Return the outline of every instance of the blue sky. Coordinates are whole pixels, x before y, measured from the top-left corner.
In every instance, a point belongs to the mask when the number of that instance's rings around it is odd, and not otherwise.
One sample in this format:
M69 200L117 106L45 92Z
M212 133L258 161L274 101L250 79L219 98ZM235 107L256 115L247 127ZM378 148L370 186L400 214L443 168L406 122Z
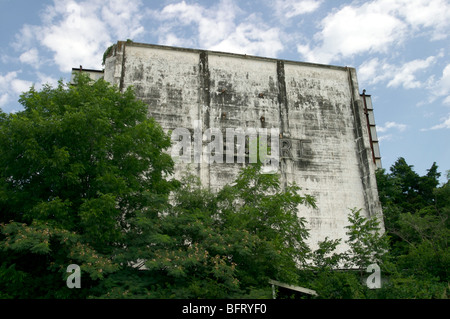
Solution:
M23 108L17 101L21 92L26 91L33 83L38 90L45 83L55 85L59 79L69 80L72 67L100 69L103 52L110 45L120 40L131 39L138 42L231 52L299 61L356 67L360 89L372 96L380 144L383 167L387 169L401 156L422 176L435 161L442 175L441 181L446 181L446 172L450 167L450 0L376 0L368 1L304 0L212 1L76 0L0 0L0 108L5 112L17 112Z

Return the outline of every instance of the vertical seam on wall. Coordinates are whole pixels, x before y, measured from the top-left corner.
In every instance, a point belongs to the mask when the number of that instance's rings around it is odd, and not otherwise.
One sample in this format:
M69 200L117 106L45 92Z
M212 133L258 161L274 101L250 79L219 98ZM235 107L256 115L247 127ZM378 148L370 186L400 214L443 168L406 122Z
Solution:
M124 85L125 68L125 64L126 56L125 51L126 43L124 42L122 46L122 67L120 79L119 88L120 92L122 92Z
M350 91L351 109L353 113L355 123L354 128L356 147L356 151L359 162L359 168L361 181L363 189L364 198L364 202L366 207L367 213L369 217L372 215L371 206L370 207L368 196L370 195L368 188L369 186L366 179L368 174L367 170L365 166L363 155L364 149L364 143L362 130L361 125L362 125L361 120L359 116L357 105L357 101L355 99L355 89L353 83L353 79L351 73L351 69L347 67L347 71Z
M277 71L278 93L278 101L280 126L280 132L282 137L290 137L289 127L288 110L288 104L286 84L285 78L285 74L284 61L280 60L277 60ZM287 163L288 159L283 159L280 163L280 169L284 162L285 168L280 175L281 175L282 181L281 181L285 190L287 186Z
M210 127L210 77L208 55L208 51L200 51L199 58L199 69L201 92L200 97L199 109L198 111L199 119L202 123L202 129L204 130ZM210 165L209 162L207 166L208 172L208 187L211 187ZM201 175L201 168L203 163L199 163L200 171L200 177ZM205 112L203 115L203 106L205 106ZM203 142L202 144L202 152L203 150Z
M289 130L288 107L287 92L286 88L285 75L284 61L280 60L277 60L277 76L279 92L278 93L279 112L280 118L280 128L281 134L285 134L289 135Z

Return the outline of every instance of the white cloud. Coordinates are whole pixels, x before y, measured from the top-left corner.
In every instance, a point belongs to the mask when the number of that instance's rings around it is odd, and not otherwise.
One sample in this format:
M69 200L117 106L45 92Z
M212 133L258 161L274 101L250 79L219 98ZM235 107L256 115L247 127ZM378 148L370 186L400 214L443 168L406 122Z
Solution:
M395 129L401 132L405 131L407 127L407 125L399 123L393 122L386 122L384 126L377 126L377 132L385 132L391 129Z
M45 83L55 87L58 81L50 76L43 73L38 72L37 74L38 81L36 82L25 80L19 78L20 70L18 71L13 71L9 72L4 75L0 74L0 107L5 107L9 103L13 101L17 101L19 97L22 93L27 92L33 85L36 90L41 90ZM15 110L8 110L11 112Z
M276 0L273 6L275 9L278 16L282 18L287 18L289 19L294 17L300 15L311 13L315 11L319 8L323 1L323 0Z
M309 62L329 63L340 58L354 55L369 51L372 52L385 52L390 45L405 32L405 25L402 21L385 10L381 9L376 1L370 3L366 3L359 7L350 6L346 6L336 12L331 13L321 21L321 31L315 35L314 40L320 44L311 48L309 44L299 45L297 49Z
M17 78L19 72L17 71L12 71L3 76L4 75L0 75L0 93L9 93L20 94L24 92L24 91L28 91L31 86L32 86L32 82L20 79Z
M176 18L181 22L186 25L195 22L199 23L203 18L204 12L207 10L197 4L189 5L184 1L174 4L170 4L163 8L163 9L160 13L163 20L169 19Z
M4 107L14 99L17 101L19 95L28 90L32 86L32 82L24 80L18 78L19 71L11 71L4 75L0 74L0 107ZM7 109L6 111L12 111Z
M446 129L450 129L450 116L448 116L448 118L443 121L443 123L437 125L432 127L431 129L433 130L437 129L441 129L445 128Z
M53 87L56 87L58 84L58 80L46 74L38 72L37 75L39 81L35 86L37 90L41 89L45 84L47 84Z
M160 37L160 42L165 45L172 46L185 47L189 47L193 46L193 42L190 40L179 37L173 32L169 32L164 35L165 36Z
M8 103L10 99L8 93L4 93L0 95L0 108L7 104Z
M119 39L133 38L144 31L140 23L142 16L140 10L141 2L137 0L120 1L116 0L103 1L99 0L84 1L62 0L54 0L53 4L46 7L45 13L42 17L42 24L35 26L25 25L16 37L15 48L28 51L22 54L22 62L29 63L37 56L30 55L30 48L36 42L53 52L53 62L58 65L59 69L64 72L69 72L73 66L83 65L88 68L100 68L102 55L107 46Z
M392 134L386 134L388 135L379 136L378 139L379 142L384 141L388 141L392 140Z
M199 47L207 49L253 55L258 55L274 57L283 47L280 37L280 30L275 27L271 27L264 23L256 14L252 14L247 17L240 23L235 22L237 15L244 14L231 0L223 0L209 8L196 4L188 4L184 1L174 4L167 5L160 11L153 12L153 16L158 19L163 23L158 30L159 40L162 44L173 45L186 45ZM185 36L186 28L192 28L192 36Z
M387 121L384 125L385 126L377 126L376 129L378 133L382 133L391 132L391 133L387 134L383 134L378 136L378 140L381 141L389 141L394 139L394 136L397 137L399 132L403 132L407 129L407 125L399 123ZM392 133L393 130L397 132L393 133Z
M415 75L416 72L426 69L436 61L435 56L431 56L424 60L418 59L406 63L402 66L396 70L392 80L386 85L389 87L397 87L401 85L406 89L409 89L422 87L423 83L418 80Z
M224 51L244 54L265 56L268 57L276 57L277 53L284 49L280 39L280 31L276 28L271 28L260 22L256 21L257 20L254 16L250 16L247 20L239 24L233 32L220 42L210 47L211 50Z
M450 99L450 68L450 64L446 64L448 65L443 69L442 76L438 82L437 81L436 89L435 93L439 96L444 96L449 95L449 96L446 97L445 101Z
M11 44L13 48L14 48L19 51L28 50L33 46L36 39L36 33L37 29L36 26L33 26L26 24L24 25L23 25L19 33L15 34L15 41Z
M348 5L330 13L320 23L321 30L315 34L313 41L298 44L297 50L307 61L323 63L327 63L359 54L366 53L385 53L394 46L402 44L409 36L413 36L413 32L419 34L418 29L424 33L431 33L431 39L442 39L446 37L450 26L450 2L443 0L375 0L368 2L364 2L360 5Z
M436 40L445 39L448 35L448 29L450 26L450 3L446 0L417 0L413 1L407 0L397 0L397 11L413 29L426 28L430 29L431 39Z
M381 81L385 81L387 79L392 78L392 66L384 61L380 61L379 58L373 58L367 61L366 61L359 67L357 71L359 83L375 84Z
M235 26L234 21L236 16L241 10L231 1L223 0L210 8L206 8L197 4L188 4L184 1L174 4L167 5L160 11L154 12L153 16L164 23L159 29L160 39L164 37L167 33L171 33L171 39L178 38L175 34L184 32L186 27L193 27L194 36L191 36L190 43L198 42L200 46L209 48L224 39L228 34L232 33Z
M442 129L450 129L450 113L447 117L442 119L442 123L436 125L431 127L432 128L426 129L422 129L421 131L435 130Z
M120 39L126 40L127 38L132 39L144 32L144 28L141 24L141 22L143 15L141 11L142 3L140 0L134 1L110 0L104 4L100 0L101 8L101 18L108 26L114 30L113 34Z
M29 90L33 84L31 81L24 80L18 79L13 79L11 83L11 88L13 91L13 92L17 94L21 94Z
M5 75L0 75L0 89L5 88L8 86L11 81L17 77L17 73L19 72L14 71L12 72L10 72Z
M19 60L23 63L29 64L37 68L39 67L39 54L37 49L35 48L33 48L29 50L20 55Z
M450 64L447 64L443 69L441 77L436 80L434 76L430 77L430 78L427 84L428 88L430 91L430 95L427 100L421 102L421 105L427 105L435 102L437 99L442 98L442 104L450 106Z
M443 104L448 105L450 105L450 96L448 96L443 100Z
M430 56L425 59L416 59L405 63L399 66L388 63L385 58L381 62L379 58L373 58L364 62L358 69L358 78L362 84L375 84L380 82L387 81L387 87L399 87L401 86L406 89L411 89L425 87L429 86L430 79L423 81L418 79L417 75L420 71L424 71L432 66L437 60L437 56Z

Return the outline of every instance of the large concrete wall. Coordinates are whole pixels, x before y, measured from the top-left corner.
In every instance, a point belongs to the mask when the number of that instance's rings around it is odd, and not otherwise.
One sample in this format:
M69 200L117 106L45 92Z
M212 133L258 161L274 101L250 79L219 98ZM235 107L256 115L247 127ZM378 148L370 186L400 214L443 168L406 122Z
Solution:
M381 207L379 203L367 124L363 106L358 87L355 68L320 65L216 52L133 43L117 42L106 59L104 78L122 89L133 86L137 96L149 105L149 114L157 120L166 131L178 128L188 128L192 133L195 120L200 121L203 131L207 128L218 128L223 131L227 128L279 128L281 143L288 143L292 146L290 152L281 154L279 171L283 185L294 182L302 188L302 192L315 196L317 200L317 209L300 207L299 214L307 219L311 234L310 243L314 249L317 242L326 238L345 238L347 216L351 208L361 208L366 216L381 216ZM199 175L204 185L214 189L232 181L243 164L218 163L208 164L203 161L188 165L190 169ZM177 167L177 175L188 166L179 163Z

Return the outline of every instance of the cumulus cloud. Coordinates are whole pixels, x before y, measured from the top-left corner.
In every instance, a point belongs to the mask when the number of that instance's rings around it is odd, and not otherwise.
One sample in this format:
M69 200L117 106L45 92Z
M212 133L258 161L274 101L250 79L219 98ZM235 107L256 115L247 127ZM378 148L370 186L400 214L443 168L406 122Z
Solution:
M435 40L446 38L450 25L450 2L443 0L419 0L415 1L403 0L375 0L361 4L348 5L330 13L320 22L320 31L316 33L312 41L298 44L297 50L307 61L323 63L328 63L363 53L386 53L391 48L404 42L407 37L415 34L430 34L431 38Z
M388 122L390 121L386 122L384 126L377 126L377 131L380 132L385 132L389 130L394 129L399 130L397 131L402 132L406 130L407 126L404 124L393 122Z
M373 58L368 60L361 64L357 71L358 73L358 78L361 84L375 84L381 81L384 81L389 78L392 78L392 65L389 65L386 61L382 61L378 58Z
M440 129L450 129L450 114L442 123L434 126L430 128L431 130Z
M36 89L38 89L42 88L45 84L50 86L55 87L58 85L58 80L55 78L44 73L38 72L37 71L37 75L38 81L36 85L35 84Z
M18 78L18 73L20 72L15 71L11 72L10 72L5 75L0 75L0 87L3 94L10 92L17 94L20 94L24 92L29 90L33 83L29 81L23 80Z
M233 1L227 0L223 0L208 8L197 4L188 4L184 1L178 3L166 5L162 10L153 12L153 16L163 22L158 31L160 43L170 45L186 45L199 47L211 50L222 51L245 54L275 57L283 48L280 38L280 30L275 27L271 27L266 24L255 14L251 14L243 19L240 23L236 22L238 15L243 15L244 13ZM186 28L190 28L191 33L188 37L186 33Z
M404 132L407 128L407 125L391 121L387 121L384 125L380 126L377 126L376 129L378 133L382 133L378 138L379 141L387 141L391 140L395 137L398 137L398 133Z
M429 95L427 99L419 103L419 105L427 105L433 103L438 99L442 99L442 104L445 105L450 106L450 64L443 66L442 75L437 77L434 75L429 78L426 84L429 91Z
M366 84L375 84L381 82L387 82L387 87L402 87L406 89L411 89L424 87L428 85L429 80L422 81L418 79L417 73L424 71L432 66L437 60L438 56L430 56L424 59L416 59L400 65L394 65L387 62L386 59L381 60L378 58L373 58L361 64L358 70L358 77L361 83Z
M319 8L323 1L324 0L300 0L302 1L294 0L276 0L273 6L275 8L276 12L279 17L289 19L295 17L299 15L307 14L311 13L315 11Z
M438 80L435 86L434 91L435 96L440 97L446 97L444 100L444 104L446 104L450 105L450 64L447 64L445 68L443 69L441 78Z
M0 107L4 108L6 106L15 99L16 101L19 95L24 92L29 90L33 83L32 82L17 78L20 72L21 71L12 71L5 74L0 74ZM7 112L12 110L6 109Z
M20 79L14 79L10 84L12 89L16 94L20 94L24 92L28 91L33 84L31 81L24 80Z
M21 54L19 58L20 62L32 65L34 67L38 68L39 66L39 54L37 49L35 48L31 48L31 49Z
M417 0L413 2L406 0L396 0L393 6L398 13L411 27L415 32L420 28L425 28L424 32L426 32L430 35L432 40L440 40L448 37L448 30L450 26L450 3L446 0Z
M33 82L28 80L20 79L21 70L17 71L12 71L5 74L0 74L0 107L7 107L9 103L13 102L17 102L20 94L27 92L33 85L38 91L46 84L53 86L57 86L57 80L50 76L44 74L40 72L37 72L38 81ZM17 110L6 109L7 112L14 112Z
M227 1L223 0L209 8L204 7L198 4L188 4L184 1L166 6L160 11L154 11L153 17L163 22L158 31L161 41L168 33L172 41L176 38L183 37L185 42L188 41L193 44L197 42L196 44L208 48L224 39L228 34L232 33L235 26L234 22L236 15L241 10L231 1ZM183 31L190 27L193 35L187 36Z
M7 74L3 75L0 74L0 89L3 88L8 87L12 80L14 80L17 76L17 72L15 71L13 72L8 72Z
M37 61L38 51L30 47L38 44L53 52L53 61L63 73L70 71L72 67L80 65L90 68L99 68L101 64L101 58L106 47L118 39L132 38L140 34L144 31L140 23L142 16L140 10L141 2L137 0L130 0L126 1L112 0L103 1L99 0L84 1L62 0L54 0L53 4L46 7L42 18L42 25L24 25L16 39L15 47L26 51L21 55L21 61L25 63L33 63Z
M332 12L322 20L320 25L321 31L317 33L314 38L315 42L320 44L311 46L311 44L299 44L297 49L307 60L312 62L329 63L335 60L368 51L375 52L384 52L399 36L405 32L405 25L401 20L385 11L375 7L378 3L372 2L358 7L350 6L346 6L336 12Z
M258 55L270 57L276 57L278 53L283 49L283 45L280 39L280 30L276 28L271 28L261 22L254 16L250 16L248 19L236 26L235 30L220 42L214 45L210 46L210 50L225 51L253 55Z
M378 137L378 140L379 142L384 141L388 141L392 140L393 137L392 134L386 134L388 135L383 135Z
M0 108L7 104L9 101L9 97L8 93L4 93L0 95Z
M132 39L138 36L144 32L144 28L141 24L143 17L141 10L142 4L140 0L131 0L126 1L122 0L110 0L108 1L99 1L98 3L102 21L107 25L109 29L112 29L112 35L120 39Z
M418 59L409 62L396 69L395 74L386 86L391 87L395 87L402 86L407 89L418 88L424 84L417 79L415 73L420 71L426 69L436 61L435 56L431 56L424 60Z
M422 129L421 131L437 130L442 129L450 129L450 114L448 114L447 117L442 119L440 124L435 125L430 128L426 129Z

